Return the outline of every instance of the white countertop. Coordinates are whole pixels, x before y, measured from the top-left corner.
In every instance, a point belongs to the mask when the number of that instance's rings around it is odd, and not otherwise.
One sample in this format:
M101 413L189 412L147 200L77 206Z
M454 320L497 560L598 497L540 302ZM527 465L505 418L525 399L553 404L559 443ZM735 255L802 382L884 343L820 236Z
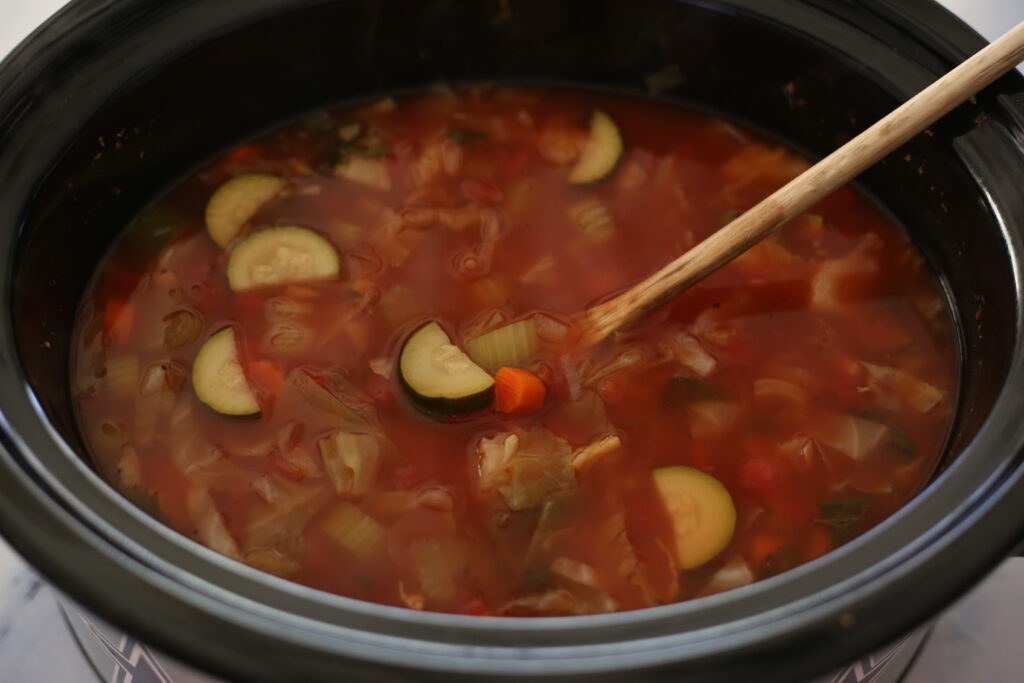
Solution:
M1024 630L1024 559L1009 559L975 590L941 616L929 641L905 683L1014 683L1024 680L1019 652L1021 634ZM48 681L67 683L94 681L93 675L74 645L57 610L53 591L0 539L0 681L23 682ZM939 0L991 41L1024 18L1024 0ZM45 19L66 3L61 0L0 0L0 59Z

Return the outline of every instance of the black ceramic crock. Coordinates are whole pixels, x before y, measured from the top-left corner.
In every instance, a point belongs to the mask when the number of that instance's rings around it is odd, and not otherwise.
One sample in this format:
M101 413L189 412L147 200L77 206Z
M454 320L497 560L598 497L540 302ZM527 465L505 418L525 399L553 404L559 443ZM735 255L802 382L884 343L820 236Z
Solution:
M599 616L522 620L420 613L327 595L240 566L188 541L135 510L95 475L81 454L68 385L69 332L91 271L133 213L188 169L240 139L315 107L380 92L422 87L436 81L499 80L579 84L661 97L719 112L763 129L816 157L831 149L983 45L980 38L930 0L391 0L79 0L38 31L0 66L0 448L0 532L55 585L91 610L170 654L237 679L328 681L515 679L746 681L802 680L836 667L925 623L1008 553L1024 532L1024 349L1022 315L1024 244L1024 80L1010 74L864 175L860 184L900 221L941 275L960 326L963 373L958 415L943 470L919 497L892 518L839 551L780 576L721 595L640 611Z

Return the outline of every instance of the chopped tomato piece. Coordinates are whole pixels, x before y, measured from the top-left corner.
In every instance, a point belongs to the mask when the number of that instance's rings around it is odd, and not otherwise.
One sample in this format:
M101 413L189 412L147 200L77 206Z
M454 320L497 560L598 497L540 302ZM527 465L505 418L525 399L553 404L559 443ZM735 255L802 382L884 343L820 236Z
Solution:
M259 386L272 394L276 394L284 384L284 377L282 372L278 365L268 360L258 360L249 364L248 369L248 377Z
M239 165L249 163L265 154L265 150L261 145L253 144L243 144L233 149L224 156L220 163L221 167L232 165Z
M466 179L461 184L461 190L471 200L481 203L493 203L501 201L505 195L502 191L495 183L486 180L472 179Z
M782 547L788 543L786 539L778 536L765 534L760 534L752 538L749 543L747 555L751 562L758 567L764 566L768 559Z
M778 468L769 458L759 457L745 461L740 469L740 481L743 488L753 491L760 492L770 491L776 486L778 479Z
M478 597L474 597L465 602L462 607L462 613L465 614L479 616L488 616L493 614L489 609L482 599Z

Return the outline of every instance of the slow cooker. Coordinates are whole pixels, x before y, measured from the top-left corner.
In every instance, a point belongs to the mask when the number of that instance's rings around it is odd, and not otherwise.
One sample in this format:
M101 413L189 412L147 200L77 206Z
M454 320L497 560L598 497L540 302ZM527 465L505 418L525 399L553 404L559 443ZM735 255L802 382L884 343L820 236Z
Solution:
M581 85L662 98L731 117L818 157L837 146L983 45L979 37L931 0L867 0L855 3L794 0L81 0L64 9L0 65L0 252L5 256L0 284L0 533L77 605L171 656L230 679L326 681L467 680L811 680L873 651L908 657L931 617L975 582L1024 537L1024 400L1024 192L1024 79L1009 74L862 176L858 183L901 223L940 275L959 328L962 374L957 417L941 470L924 492L889 520L846 546L796 570L728 593L641 611L597 616L520 620L421 613L327 595L241 566L179 536L132 507L92 471L76 427L68 381L70 332L82 292L95 266L133 214L183 172L266 127L326 104L445 82L488 80Z

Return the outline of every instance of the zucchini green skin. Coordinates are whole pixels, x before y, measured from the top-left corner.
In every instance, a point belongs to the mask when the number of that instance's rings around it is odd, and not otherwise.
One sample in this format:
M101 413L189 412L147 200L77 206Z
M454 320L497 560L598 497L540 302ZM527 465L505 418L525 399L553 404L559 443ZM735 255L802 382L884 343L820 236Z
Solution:
M493 379L466 356L464 361L473 367L462 375L472 374L468 378L470 383L465 388L465 394L457 384L462 380L455 376L447 379L452 383L441 391L422 386L423 378L411 377L416 368L409 365L430 361L425 355L431 352L438 341L450 344L450 339L436 321L430 321L413 332L403 345L398 366L398 379L404 393L417 408L430 415L440 417L457 417L485 410L493 405L495 397L495 385Z
M493 406L495 398L495 389L493 385L488 389L482 392L458 399L441 397L430 397L424 396L415 391L405 380L404 376L399 373L399 383L406 395L417 408L432 416L447 418L453 418L480 412Z

